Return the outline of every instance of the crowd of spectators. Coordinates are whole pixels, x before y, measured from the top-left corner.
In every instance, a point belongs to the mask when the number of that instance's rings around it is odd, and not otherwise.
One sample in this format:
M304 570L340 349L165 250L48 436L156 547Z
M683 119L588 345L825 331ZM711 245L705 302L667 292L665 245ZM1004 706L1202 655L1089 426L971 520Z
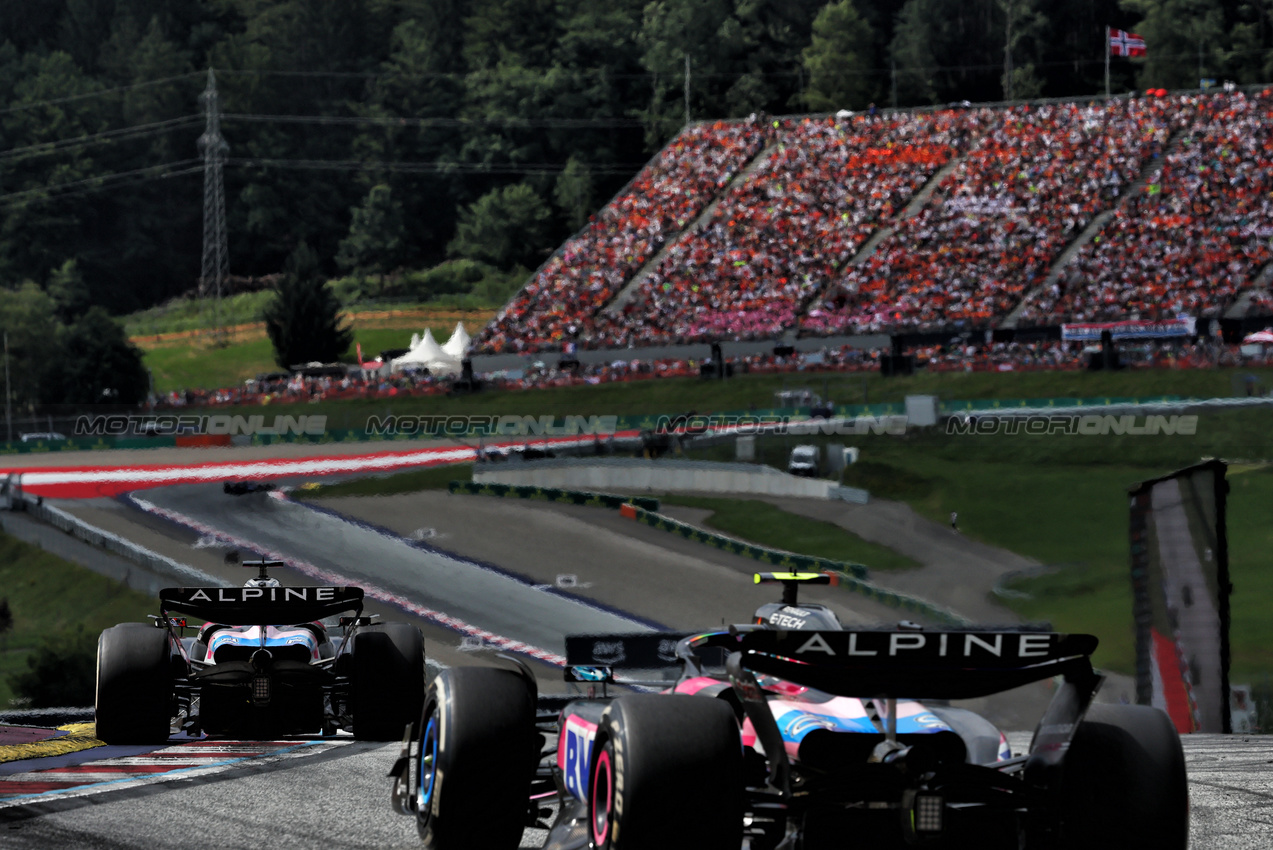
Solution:
M549 352L572 340L585 348L774 337L790 331L818 334L996 326L1030 294L1018 320L1026 326L1078 321L1218 315L1273 256L1273 137L1270 93L1225 92L1120 98L1099 104L1069 103L794 119L719 122L687 128L622 194L558 252L478 338L476 352ZM1040 286L1064 249L1101 211L1115 212L1104 228L1045 289ZM915 216L899 215L916 193L951 157L963 157ZM887 227L891 232L862 263L848 265L869 238ZM662 249L665 254L632 294L615 298ZM734 180L769 140L774 146L753 174ZM1273 299L1261 292L1251 298L1251 311L1273 312ZM701 227L685 230L718 198L720 203ZM1130 198L1127 188L1146 172L1150 181Z
M1267 90L1250 96L1242 92L1185 99L1192 119L1156 175L1068 265L1056 283L1030 300L1020 318L1027 324L1054 324L1062 320L1103 321L1124 318L1156 320L1180 315L1218 316L1272 257L1273 229L1273 98ZM1258 300L1254 306L1267 310L1266 301Z
M900 213L918 189L979 131L981 113L961 109L922 113L864 114L842 117L806 118L782 124L777 146L764 164L741 185L731 188L709 220L674 243L618 317L599 317L591 340L598 345L623 346L635 340L664 342L722 337L736 339L773 337L792 325L804 302L841 275L848 262L880 225Z
M1029 288L1039 283L1062 250L1100 211L1113 205L1150 159L1160 155L1182 110L1173 99L1142 98L1083 106L1072 103L1014 107L997 112L983 139L945 179L921 214L903 221L863 264L851 270L802 324L813 332L987 326L1008 314Z
M530 351L575 336L584 324L628 282L643 265L661 249L665 241L684 230L764 145L768 128L767 119L753 116L752 120L694 125L687 128L610 204L594 217L582 232L567 242L479 335L476 350L485 352Z
M546 352L572 340L585 348L774 337L797 328L803 335L993 326L1031 296L1018 318L1023 326L1179 315L1214 316L1225 310L1273 256L1273 96L1226 91L1206 94L1132 97L1085 105L1072 103L814 118L720 122L689 127L623 193L547 264L477 339L477 352ZM1041 285L1066 246L1105 209L1115 215L1045 289ZM899 215L916 193L951 157L963 157L915 216ZM885 227L892 231L862 263L848 265L868 239ZM663 256L632 294L617 295L667 244ZM755 172L734 180L769 139L774 146ZM1273 299L1261 291L1249 300L1253 312L1273 312ZM721 203L701 227L685 230L718 197ZM1128 186L1148 172L1148 182L1129 198Z

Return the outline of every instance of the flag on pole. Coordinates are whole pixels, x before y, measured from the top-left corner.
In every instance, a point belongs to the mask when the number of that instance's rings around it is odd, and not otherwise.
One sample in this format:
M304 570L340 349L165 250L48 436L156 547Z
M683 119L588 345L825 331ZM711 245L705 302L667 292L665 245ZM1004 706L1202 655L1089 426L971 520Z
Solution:
M1116 29L1109 29L1109 55L1115 56L1132 57L1144 56L1146 52L1145 40L1139 35Z

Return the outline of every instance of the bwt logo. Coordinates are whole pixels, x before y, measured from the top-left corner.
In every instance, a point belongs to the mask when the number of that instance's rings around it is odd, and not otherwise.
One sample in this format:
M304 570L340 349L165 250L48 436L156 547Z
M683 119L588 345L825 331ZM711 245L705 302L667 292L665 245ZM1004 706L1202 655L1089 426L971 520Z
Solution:
M146 416L115 414L113 415L78 415L74 428L75 436L172 436L195 435L264 436L282 436L289 435L322 436L327 431L327 415L276 415L267 423L265 415L212 415L202 416L190 415Z
M1065 414L1016 416L991 415L983 416L963 415L953 416L946 421L947 435L1012 435L1023 434L1035 436L1056 435L1078 435L1091 436L1112 434L1137 436L1152 435L1172 435L1193 436L1197 433L1198 415L1148 415L1144 416L1097 414Z
M598 641L593 644L592 655L594 661L606 665L612 665L620 663L627 659L624 644L620 641Z

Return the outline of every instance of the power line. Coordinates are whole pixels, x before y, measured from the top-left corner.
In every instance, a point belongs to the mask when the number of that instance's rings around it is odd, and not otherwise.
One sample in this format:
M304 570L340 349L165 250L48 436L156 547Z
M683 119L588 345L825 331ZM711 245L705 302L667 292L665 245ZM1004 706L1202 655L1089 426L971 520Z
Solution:
M101 142L126 139L135 136L156 135L160 133L196 125L201 120L199 116L187 116L148 124L121 128L73 138L35 144L0 152L0 161L23 158L57 152L78 147L85 147Z
M352 172L383 171L403 173L445 174L530 174L557 173L565 168L564 164L542 163L466 163L340 160L299 160L264 158L231 158L226 160L227 165L251 168L277 168L295 170L345 171ZM643 168L642 164L616 164L590 169L595 174L632 174Z
M163 85L196 77L199 72L191 72L186 74L150 81L146 81L133 84L74 95L17 105L0 110L0 114L8 114L44 106L48 106L126 92Z
M549 129L558 128L614 128L627 127L638 128L644 126L639 120L619 118L600 119L540 118L510 118L490 120L437 117L415 118L409 117L282 115L223 113L221 119L257 123L264 123L332 125L368 125L414 127L455 127L464 128L485 127Z
M149 179L156 179L180 176L202 171L202 160L198 158L184 160L88 178L0 195L0 204L7 206L17 205L30 201L54 200L118 187L133 178L143 177ZM145 182L145 180L134 180L130 182ZM66 191L78 189L87 191Z

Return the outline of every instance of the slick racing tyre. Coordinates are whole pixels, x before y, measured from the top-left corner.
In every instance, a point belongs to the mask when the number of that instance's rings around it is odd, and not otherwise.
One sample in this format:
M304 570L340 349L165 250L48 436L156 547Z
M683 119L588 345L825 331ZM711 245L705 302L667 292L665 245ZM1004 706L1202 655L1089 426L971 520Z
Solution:
M1129 847L1151 847L1157 850L1185 850L1189 840L1189 810L1185 763L1179 735L1165 713L1152 707L1131 705L1093 705L1076 731L1062 767L1061 808L1061 847L1067 850L1122 850Z
M743 766L740 733L735 713L725 701L693 695L629 695L616 699L604 712L593 751L587 808L591 846L605 850L662 850L673 846L701 850L737 850L742 841L743 815Z
M516 850L528 820L529 790L543 741L535 726L536 695L533 686L518 672L500 668L457 667L441 670L430 687L421 726L416 793L417 828L425 846L431 850Z
M388 623L361 627L354 638L352 673L353 731L357 739L378 741L401 740L406 726L419 718L424 698L424 641L419 628L406 623Z
M99 638L97 654L95 710L96 714L96 737L108 744L155 744L167 741L173 712L173 685L167 632L144 624L128 623L105 629Z

